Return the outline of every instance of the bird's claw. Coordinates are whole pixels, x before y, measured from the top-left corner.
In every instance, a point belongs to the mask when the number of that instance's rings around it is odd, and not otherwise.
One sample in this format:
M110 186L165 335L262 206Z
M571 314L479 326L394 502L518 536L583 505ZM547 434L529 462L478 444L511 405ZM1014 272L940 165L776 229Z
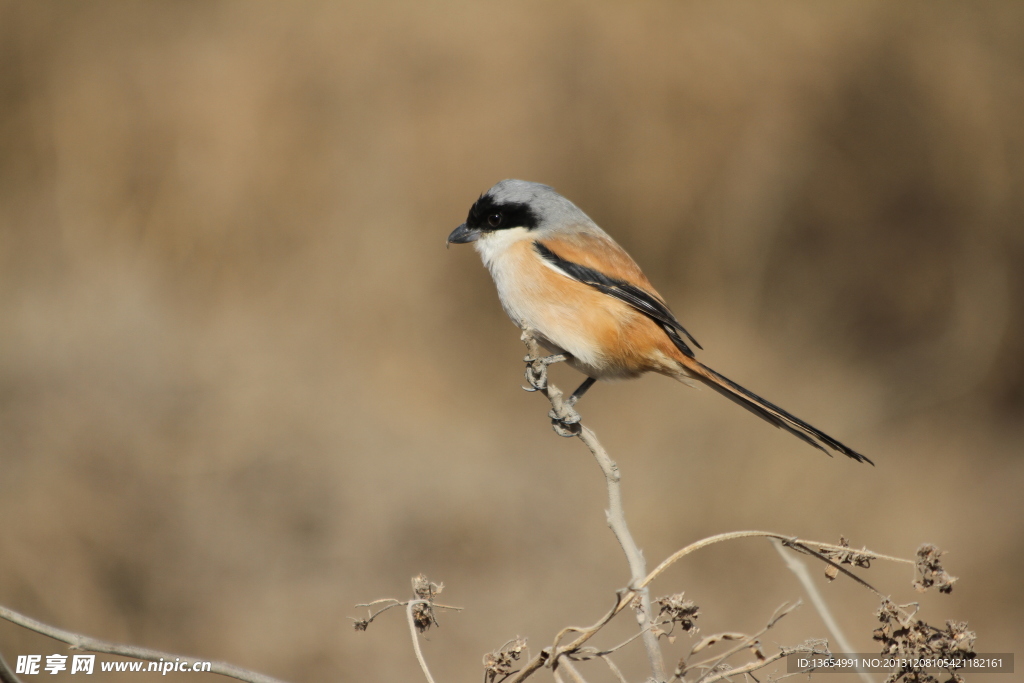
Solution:
M582 428L579 423L567 424L556 420L552 420L552 426L554 431L561 437L570 438L578 436L581 432Z
M525 375L528 385L522 387L525 391L532 392L539 391L546 392L548 388L547 378L548 366L560 362L568 360L569 356L565 354L556 354L545 357L535 357L531 355L524 358L526 364ZM580 416L573 407L578 397L574 396L562 401L560 410L556 412L554 408L548 413L554 430L558 435L565 437L577 436L581 433Z
M566 437L578 436L581 431L581 417L569 404L563 404L562 409L560 413L552 409L549 414L554 431L561 436Z
M545 366L568 360L569 356L563 353L564 354L555 354L544 357L535 357L530 355L524 356L524 362L528 364L542 364Z
M566 404L563 404L563 409L559 415L553 408L549 413L549 418L560 423L568 425L576 424L581 421L581 416L570 406Z
M527 364L525 371L525 376L529 385L522 387L525 391L531 392L540 391L544 391L547 387L547 367L535 359L530 359Z
M523 387L524 390L529 392L546 390L547 386L547 369L549 365L567 360L566 354L556 354L550 356L538 358L530 356L525 356L524 361L526 365L525 375L530 387Z

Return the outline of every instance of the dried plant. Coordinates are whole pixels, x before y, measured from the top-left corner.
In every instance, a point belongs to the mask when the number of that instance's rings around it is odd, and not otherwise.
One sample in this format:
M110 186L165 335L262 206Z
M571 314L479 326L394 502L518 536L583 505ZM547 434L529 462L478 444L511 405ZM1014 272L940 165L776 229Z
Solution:
M605 664L621 683L627 680L611 657L638 639L643 642L653 682L712 683L741 676L757 681L752 674L792 654L830 655L828 640L812 638L796 645L768 648L761 638L801 603L780 606L757 633L723 632L706 636L689 648L670 673L665 670L661 640L673 645L679 632L695 637L701 609L679 592L650 601L649 585L677 562L697 551L722 542L748 538L764 538L772 542L799 578L839 646L849 651L843 634L797 556L805 555L823 563L829 581L845 576L874 593L883 603L877 614L880 625L872 634L884 654L913 660L923 658L971 659L976 635L962 622L947 621L943 629L916 618L916 605L898 606L850 568L867 570L876 559L915 566L914 589L923 592L934 587L941 593L950 593L957 579L947 573L941 562L943 552L931 544L920 546L916 561L882 554L863 548L855 551L844 536L835 544L810 541L766 531L739 531L710 536L678 550L648 573L643 556L629 532L622 501L619 468L557 387L547 381L547 367L563 357L542 355L536 341L528 331L522 335L529 351L526 361L527 390L542 393L552 405L549 417L557 434L582 440L605 474L608 501L607 522L622 547L631 575L630 584L615 591L613 606L591 626L567 626L554 636L552 643L531 656L525 638L516 637L483 657L483 683L521 683L543 668L549 668L556 681L585 681L575 664L598 660ZM365 631L382 613L404 606L415 656L428 683L434 681L420 647L419 635L437 624L437 610L461 610L435 601L445 586L420 575L412 578L412 599L383 598L358 606L367 608L367 617L353 620L356 631ZM85 651L109 653L151 661L176 657L167 653L104 642L48 626L0 606L0 617ZM608 624L627 608L634 613L639 627L635 635L615 646L600 648L589 644ZM890 672L887 682L937 683L938 679L921 667L909 664ZM223 663L214 663L213 672L252 683L281 683L272 678ZM20 682L0 656L0 683ZM963 680L952 668L946 670L952 682Z
M922 623L901 608L896 608L872 585L850 569L869 569L875 560L896 562L915 566L918 578L913 585L921 591L933 586L948 593L956 579L948 575L939 562L942 552L930 544L919 548L917 561L877 553L866 548L855 550L844 536L835 544L810 541L765 531L738 531L705 538L677 551L648 573L644 567L644 560L629 531L622 502L619 470L592 430L583 425L579 415L547 377L548 366L564 359L560 356L544 356L529 330L522 335L529 352L525 359L528 390L542 393L551 404L549 418L557 435L581 439L604 472L608 496L607 521L622 548L631 572L631 584L616 591L613 607L595 623L585 627L571 626L563 628L549 645L521 664L527 641L519 636L484 657L484 683L521 683L543 668L550 669L556 681L584 681L574 663L602 660L622 683L626 680L610 656L640 638L644 643L652 680L712 683L742 675L748 677L792 654L830 655L828 640L818 638L790 646L780 646L767 653L761 637L799 606L799 602L780 607L757 633L726 632L709 635L692 646L670 674L665 672L659 638L674 644L677 631L694 637L701 609L680 592L650 601L648 589L651 583L675 563L694 552L721 542L747 538L764 538L774 542L810 594L813 603L839 644L848 651L849 646L802 564L792 558L793 553L808 556L822 562L829 582L843 574L885 601L878 617L884 622L874 637L883 642L883 654L972 653L974 634L964 624L949 622L944 630ZM635 613L640 629L626 641L607 648L593 647L589 642L617 616L628 609ZM888 677L892 682L903 676L919 676L906 680L930 681L922 671L896 672ZM860 673L866 681L873 680L864 672Z

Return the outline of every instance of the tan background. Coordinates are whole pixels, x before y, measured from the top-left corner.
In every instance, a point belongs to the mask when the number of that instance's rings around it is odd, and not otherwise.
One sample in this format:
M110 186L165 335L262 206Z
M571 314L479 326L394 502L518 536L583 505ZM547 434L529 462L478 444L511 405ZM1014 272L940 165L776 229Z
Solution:
M93 636L230 661L294 681L418 679L402 619L390 614L364 634L352 631L353 603L389 595L404 597L418 571L447 584L444 600L466 608L430 633L425 652L441 680L479 680L481 655L519 633L541 648L562 626L593 621L628 577L605 521L603 481L581 445L552 435L542 399L520 391L522 347L472 249L442 246L478 194L505 176L548 182L578 203L632 253L705 348L702 360L874 458L877 468L825 457L715 395L656 378L594 388L581 409L623 468L629 521L652 562L693 540L721 531L760 528L910 556L922 541L946 547L949 570L962 578L951 596L921 597L927 621L968 620L983 651L1009 651L1024 641L1024 593L1017 568L1024 562L1024 3L638 3L546 2L340 3L0 3L0 604ZM767 543L746 540L704 551L671 571L654 592L684 591L703 608L702 630L757 630L774 608L802 591ZM823 588L860 651L871 651L876 599L846 582ZM6 658L61 651L56 644L2 623L0 649ZM789 643L827 634L807 605L765 641ZM906 567L877 567L867 575L901 603L917 599ZM619 664L638 677L643 657L634 649ZM569 389L579 378L559 367L554 379Z

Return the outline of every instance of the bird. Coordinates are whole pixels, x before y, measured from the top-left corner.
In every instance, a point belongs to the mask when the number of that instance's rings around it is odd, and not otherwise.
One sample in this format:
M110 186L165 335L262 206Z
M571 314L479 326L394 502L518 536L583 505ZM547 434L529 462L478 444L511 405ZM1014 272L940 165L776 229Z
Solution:
M701 383L767 421L831 456L831 450L872 465L872 460L698 361L693 348L704 349L677 319L664 300L628 253L583 211L548 185L510 178L496 183L472 204L466 220L449 234L445 245L472 243L493 279L504 311L520 329L532 331L544 347L587 377L567 401L572 407L597 380L633 379L651 371L691 385Z

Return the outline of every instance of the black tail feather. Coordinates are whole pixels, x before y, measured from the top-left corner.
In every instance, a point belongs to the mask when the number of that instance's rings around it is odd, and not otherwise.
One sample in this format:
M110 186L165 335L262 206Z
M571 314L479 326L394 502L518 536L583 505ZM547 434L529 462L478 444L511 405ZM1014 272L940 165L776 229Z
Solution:
M770 423L789 432L809 444L831 456L826 446L859 462L865 462L875 465L870 459L848 447L816 428L732 381L708 367L690 358L690 362L700 367L695 377L717 392Z

